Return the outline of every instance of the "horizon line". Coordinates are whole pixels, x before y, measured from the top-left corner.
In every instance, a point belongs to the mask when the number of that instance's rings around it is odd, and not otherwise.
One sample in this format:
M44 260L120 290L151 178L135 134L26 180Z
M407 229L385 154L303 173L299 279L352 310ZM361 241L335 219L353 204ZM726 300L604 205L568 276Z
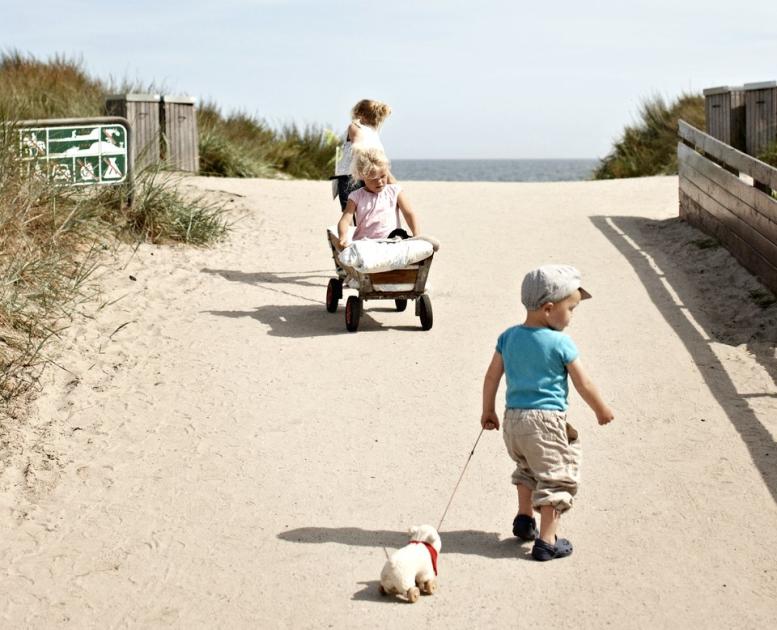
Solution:
M539 157L525 158L439 158L397 157L391 157L390 161L403 160L436 161L536 161L540 160L551 161L573 161L571 160L601 161L602 158L596 157L547 157L543 158Z

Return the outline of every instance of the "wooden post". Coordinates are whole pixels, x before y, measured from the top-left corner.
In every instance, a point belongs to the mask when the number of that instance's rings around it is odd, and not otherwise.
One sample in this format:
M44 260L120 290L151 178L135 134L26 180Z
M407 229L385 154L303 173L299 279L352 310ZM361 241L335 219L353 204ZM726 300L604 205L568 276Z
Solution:
M196 99L189 97L163 95L160 114L162 129L164 130L163 155L168 166L175 170L197 173L199 168L198 133L196 111Z
M744 85L746 109L746 152L755 158L777 142L777 82L773 81L750 83ZM761 181L754 181L754 186L767 194L771 194L771 188Z
M134 142L131 147L133 165L136 170L157 165L161 159L160 144L160 129L159 110L160 96L151 94L126 94L122 95L111 95L106 98L106 110L109 115L125 117L132 127Z
M741 151L745 151L745 93L742 87L722 86L704 89L706 128L708 134L717 139Z

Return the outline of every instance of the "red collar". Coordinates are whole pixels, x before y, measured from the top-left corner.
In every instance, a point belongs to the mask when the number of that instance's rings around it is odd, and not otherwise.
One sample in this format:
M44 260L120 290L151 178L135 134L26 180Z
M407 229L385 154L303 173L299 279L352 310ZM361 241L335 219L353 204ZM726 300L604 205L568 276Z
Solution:
M415 540L411 540L409 544L421 544L425 546L429 552L431 557L432 564L435 576L438 576L437 565L438 551L429 543Z

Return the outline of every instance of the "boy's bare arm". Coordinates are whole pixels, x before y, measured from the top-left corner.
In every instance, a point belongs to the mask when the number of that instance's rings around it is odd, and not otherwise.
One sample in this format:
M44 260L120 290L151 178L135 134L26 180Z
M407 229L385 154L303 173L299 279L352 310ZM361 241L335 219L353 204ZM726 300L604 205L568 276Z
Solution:
M420 226L417 217L404 193L400 192L397 199L398 205L409 228L413 236L419 236L420 232Z
M502 377L504 372L504 366L501 354L499 352L495 352L485 375L483 387L483 396L481 422L481 426L487 430L499 429L500 425L499 419L495 409L495 404L496 394Z
M603 425L608 423L615 418L611 409L603 400L597 389L587 375L578 358L575 360L566 366L570 377L575 388L583 399L591 408L595 413L599 424Z
M354 202L351 200L348 201L337 226L338 230L338 236L340 247L343 248L347 246L348 227L352 224L356 207Z

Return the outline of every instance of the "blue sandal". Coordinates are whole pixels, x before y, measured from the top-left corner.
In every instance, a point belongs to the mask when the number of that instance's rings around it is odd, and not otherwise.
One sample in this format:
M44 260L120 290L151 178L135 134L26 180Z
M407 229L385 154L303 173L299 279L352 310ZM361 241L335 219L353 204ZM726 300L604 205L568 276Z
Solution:
M556 538L556 543L552 545L537 537L532 550L532 557L538 561L546 561L566 557L572 554L573 550L572 544L569 540Z
M518 514L513 521L513 534L517 537L525 541L532 541L538 538L539 534L535 518L522 514Z

